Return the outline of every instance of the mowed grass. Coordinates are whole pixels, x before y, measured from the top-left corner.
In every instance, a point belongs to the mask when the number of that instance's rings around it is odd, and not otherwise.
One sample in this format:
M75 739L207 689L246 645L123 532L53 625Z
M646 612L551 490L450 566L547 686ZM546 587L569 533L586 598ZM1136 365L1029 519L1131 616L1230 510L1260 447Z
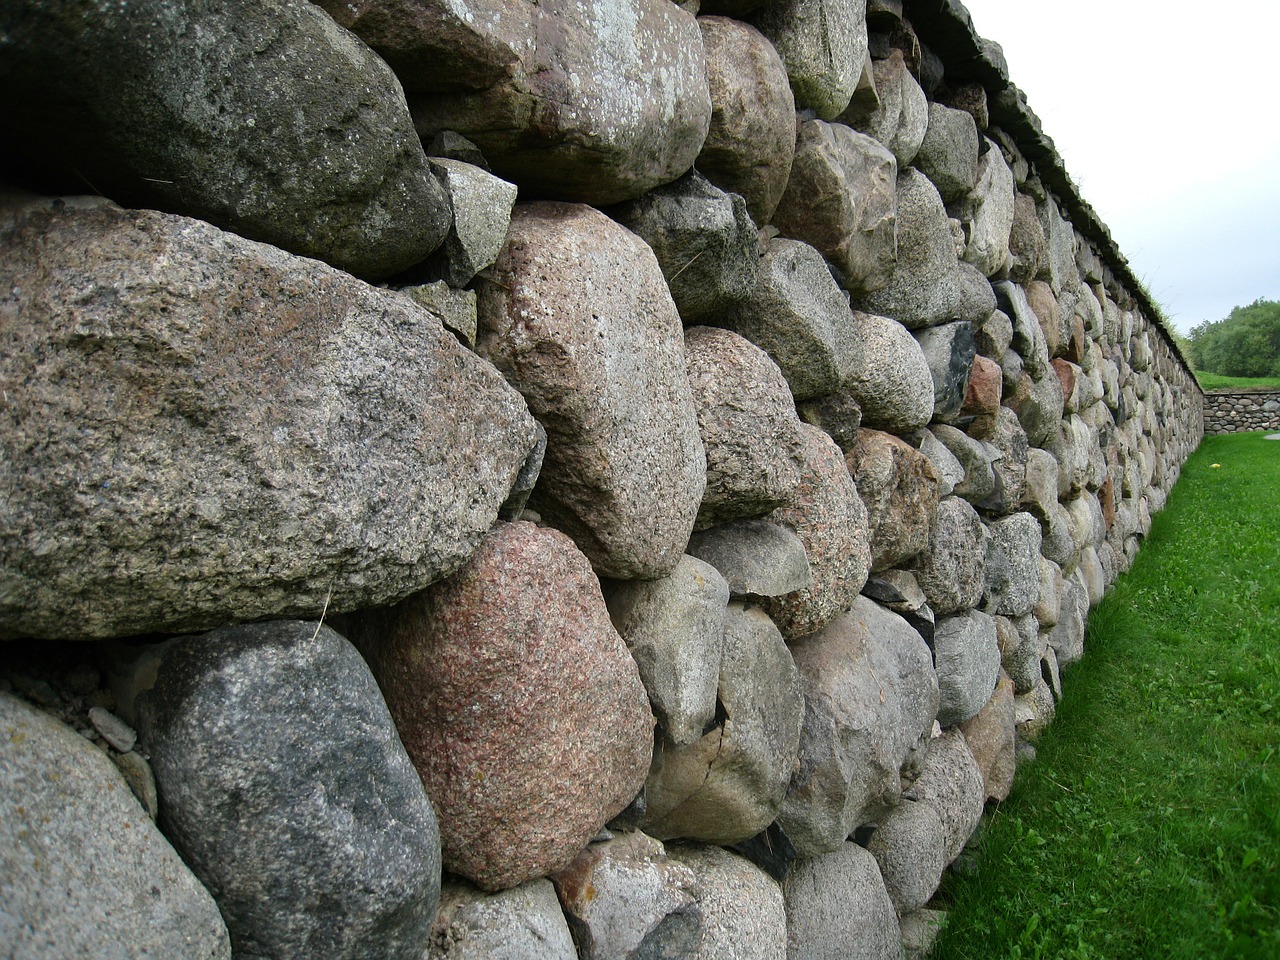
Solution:
M1219 390L1227 391L1236 390L1268 389L1280 390L1280 377L1264 377L1260 378L1238 377L1233 377L1198 371L1195 375L1202 389L1206 391Z
M1280 444L1256 433L1206 438L1192 458L1134 565L1090 616L1085 658L1067 671L1056 721L1038 743L1038 759L1020 771L1013 793L990 817L973 850L974 870L948 878L941 894L951 914L933 957L990 960L1000 958L1280 959Z

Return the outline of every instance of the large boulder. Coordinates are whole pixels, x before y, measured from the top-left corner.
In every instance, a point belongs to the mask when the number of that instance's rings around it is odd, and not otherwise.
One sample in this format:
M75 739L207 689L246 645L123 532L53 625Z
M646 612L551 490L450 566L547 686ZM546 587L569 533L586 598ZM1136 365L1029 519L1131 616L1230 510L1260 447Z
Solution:
M521 3L497 17L489 14L495 41L509 45L511 59L493 84L482 91L412 94L410 104L418 133L428 142L441 131L452 130L472 140L483 152L496 175L519 184L522 195L603 205L630 199L682 175L693 166L707 135L712 114L702 39L695 17L665 0L614 0L586 5L567 0Z
M712 108L710 127L697 162L698 170L721 189L743 196L754 223L761 226L770 222L788 182L796 140L795 104L785 66L773 45L755 27L727 17L707 16L698 18L704 44Z
M151 757L161 798L161 825L217 901L237 956L321 956L337 958L418 957L436 914L441 878L439 834L430 799L405 750L373 675L352 644L328 627L305 621L281 621L225 628L176 640L165 650L151 685L137 700L139 731Z
M900 434L907 434L924 426L931 420L936 404L934 379L927 356L919 341L900 323L887 317L854 311L852 327L858 348L845 369L840 391L856 400L862 412L862 423L867 427Z
M815 119L801 122L790 176L773 221L788 235L812 245L838 268L844 286L857 294L877 289L887 284L897 258L896 225L896 161L892 153L874 139L838 123L827 123Z
M103 752L68 727L7 692L0 692L0 849L0 936L6 955L15 958L92 958L127 949L128 955L166 957L175 960L231 960L230 940L217 905L135 799L121 774Z
M371 287L336 270L182 217L119 208L103 200L11 204L0 230L0 284L12 293L0 307L0 377L9 387L0 414L0 636L87 637L204 630L227 622L345 610L398 600L459 567L493 521L535 441L535 424L519 397L431 316L407 298Z
M983 607L987 612L1013 617L1028 614L1040 599L1040 562L1042 534L1038 521L1030 513L1020 512L991 522L988 526L990 534L986 556Z
M486 894L465 881L451 880L443 884L439 909L427 948L426 960L578 960L578 954L554 887L548 879L537 879L504 891Z
M437 807L445 867L487 889L508 888L565 866L602 826L631 802L643 784L652 751L653 716L634 662L613 627L597 581L585 558L562 533L521 522L495 526L463 570L395 607L362 613L348 628L378 678L408 751Z
M790 784L778 822L800 856L809 857L836 850L856 828L896 802L900 791L900 771L910 752L931 729L938 704L938 688L929 647L901 617L860 596L846 613L815 634L793 643L792 650L805 694L805 716L800 745L800 763Z
M969 610L963 613L941 619L936 623L933 640L940 700L937 716L938 721L943 727L953 726L973 717L989 702L999 677L1001 658L995 623L992 617L978 610Z
M944 202L950 203L963 199L972 192L977 181L979 142L977 127L973 117L969 113L936 103L930 103L928 110L928 124L915 163L936 187Z
M784 887L787 913L788 960L900 960L903 948L898 918L873 855L855 843L847 842L837 850L820 857L800 862L789 876Z
M85 184L125 206L162 209L190 216L373 279L414 265L439 245L451 224L448 198L430 173L399 84L387 65L316 6L303 0L214 0L191 7L150 0L121 6L41 1L4 13L0 27L6 38L0 84L15 93L0 111L0 154L49 192L82 191Z
M960 853L980 821L985 801L985 787L981 771L960 730L948 730L930 742L918 777L911 787L911 793L918 802L930 805L938 814L944 829L944 859L949 864Z
M986 150L978 160L976 184L971 194L958 205L957 212L965 228L966 244L962 259L978 268L985 276L992 277L1006 269L1011 261L1010 241L1013 225L1016 190L1013 174L998 148L988 140Z
M927 130L928 120L928 101L924 91L906 64L902 50L891 49L887 58L873 61L874 86L879 102L878 106L867 118L844 115L840 119L857 129L872 136L889 149L897 159L899 170L905 170L915 159Z
M931 805L905 799L880 818L868 844L868 849L877 861L889 896L900 916L921 907L929 901L938 888L946 862L944 858L945 830L937 812Z
M866 0L773 0L755 18L762 33L772 41L786 67L798 108L814 110L821 119L831 120L846 109L860 79L867 54L868 38L865 16Z
M928 458L896 437L876 430L861 429L855 446L846 453L846 463L867 509L871 543L873 571L886 570L899 565L925 549L939 499L937 473Z
M675 567L689 537L706 484L706 460L686 371L681 322L653 253L643 241L593 208L568 204L517 204L507 244L479 298L479 350L520 390L549 435L541 476L529 502L547 521L570 534L602 575L624 579L662 577Z
M747 859L717 846L667 845L668 856L691 870L694 874L697 905L702 921L698 943L680 955L682 960L786 960L786 912L782 890L774 879Z
M976 511L967 501L957 496L949 496L940 500L930 531L928 545L912 563L912 570L935 615L940 616L961 612L975 606L982 600L985 583L985 568L988 533Z

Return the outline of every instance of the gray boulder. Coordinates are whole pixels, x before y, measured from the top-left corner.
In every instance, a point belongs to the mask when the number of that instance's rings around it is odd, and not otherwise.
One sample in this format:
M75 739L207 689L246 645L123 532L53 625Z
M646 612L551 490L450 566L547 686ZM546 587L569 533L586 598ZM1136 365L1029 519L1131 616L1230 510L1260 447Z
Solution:
M212 0L195 8L148 0L122 7L42 2L24 5L21 18L5 14L6 55L0 67L0 85L22 93L8 99L2 113L3 153L50 192L82 190L85 183L124 206L161 209L190 216L369 278L383 277L419 262L442 242L451 222L448 198L430 173L399 84L387 65L315 5L301 0Z
M1015 195L1013 221L1009 237L1010 257L1009 271L1011 279L1018 283L1028 282L1039 275L1047 257L1047 244L1044 231L1037 216L1035 201L1025 193L1019 192Z
M425 143L446 129L462 134L478 146L497 175L518 184L525 195L602 205L628 200L680 176L693 166L709 130L711 107L701 35L694 16L665 0L613 0L585 5L565 0L549 0L535 4L508 4L495 15L494 5L485 4L482 33L509 47L509 59L495 82L484 90L414 94L409 98L415 124Z
M107 756L75 731L7 692L0 692L0 817L0 940L8 957L124 960L136 956L160 956L183 960L231 960L230 940L217 905L149 818Z
M911 330L954 320L966 320L976 324L985 321L996 306L995 297L984 275L973 266L958 259L955 236L937 190L919 170L900 168L897 195L898 258L892 277L887 286L858 298L857 306L865 311L892 317Z
M995 690L988 701L977 714L959 726L982 774L987 800L999 802L1007 798L1012 787L1016 768L1016 743L1015 694L1013 680L1002 672Z
M994 450L953 426L944 424L934 424L931 431L936 438L959 462L963 471L963 479L955 485L952 493L975 505L982 505L994 494L996 481L993 466Z
M861 429L856 446L846 453L846 463L867 509L872 551L872 570L877 572L897 566L925 549L939 499L937 475L930 461L922 454L892 435L875 430Z
M1086 623L1090 599L1087 587L1082 584L1080 578L1074 577L1066 580L1063 586L1062 601L1057 622L1053 626L1048 638L1048 644L1055 652L1058 665L1063 668L1079 660L1084 655Z
M405 750L374 677L351 643L319 623L291 621L231 627L177 640L164 653L152 687L138 698L139 731L150 753L162 801L161 822L174 845L217 900L238 956L366 958L419 956L437 911L441 872L439 833L430 800Z
M1064 404L1062 384L1055 372L1051 368L1036 378L1024 372L1015 389L1004 396L1004 403L1015 412L1031 446L1043 446L1050 443L1056 431L1061 429Z
M979 139L976 124L971 114L936 103L931 103L928 108L928 120L926 131L914 163L933 183L944 201L949 203L962 199L972 192L977 181Z
M839 269L843 286L857 294L878 289L888 282L897 257L896 228L896 161L892 153L874 139L838 123L826 123L817 119L801 122L790 177L773 221L788 235L812 245Z
M861 596L846 613L817 633L793 643L792 650L805 695L805 717L800 743L800 763L791 780L778 822L801 857L812 857L838 849L853 830L896 802L900 791L900 770L911 751L932 728L938 702L937 688L929 647L903 619Z
M974 508L961 497L951 496L941 499L934 517L927 546L912 563L912 570L935 615L942 616L960 612L976 606L983 597L988 532Z
M804 543L790 527L767 520L736 520L694 533L687 548L690 555L712 566L724 579L733 598L756 602L766 598L783 596L812 586L812 577Z
M1044 642L1038 628L1038 623L1031 614L1020 617L1010 618L998 615L994 617L1001 651L1001 666L1013 682L1016 695L1030 693L1041 679L1040 665L1044 647Z
M984 438L991 449L991 460L997 483L992 495L975 506L994 514L1007 514L1017 510L1025 495L1028 446L1027 437L1015 413L1007 407L1002 406L997 410L995 418Z
M721 190L694 170L678 180L657 188L632 201L609 209L610 216L642 238L653 249L683 323L687 326L736 313L750 297L757 283L760 255L757 232L742 197Z
M944 859L949 864L961 852L980 820L985 800L985 788L981 772L960 730L953 728L930 742L919 776L911 787L911 793L918 802L930 805L937 813L944 829Z
M726 16L705 16L698 19L705 50L707 76L712 106L711 123L701 152L697 158L697 169L719 188L742 196L756 225L769 224L787 183L795 149L795 104L786 69L774 46L754 27Z
M86 199L10 205L0 229L0 283L15 293L0 306L0 380L28 384L0 408L0 554L0 635L81 638L201 630L229 622L353 609L399 599L459 567L494 519L535 442L535 425L518 395L409 298L369 286L334 269L222 231L198 221Z
M516 186L472 164L448 158L432 158L427 161L431 171L447 195L453 212L452 224L442 244L415 273L422 272L427 280L444 280L453 288L465 287L480 272L493 264L505 243L517 194Z
M964 467L951 451L939 440L933 432L926 428L921 432L920 452L926 456L933 465L939 478L939 496L943 499L952 495L957 485L963 483L965 475Z
M928 122L928 101L922 88L906 65L902 51L894 47L887 58L873 61L874 86L880 104L868 117L854 116L853 108L839 119L872 136L895 154L900 172L904 170L914 161L926 133Z
M1037 215L1046 240L1046 258L1049 274L1049 282L1056 295L1064 289L1078 286L1080 282L1075 262L1076 246L1076 236L1071 224L1064 220L1055 199L1047 196L1037 204ZM1102 317L1099 310L1097 323L1100 329Z
M933 647L935 656L939 693L938 722L945 727L954 726L974 716L987 704L997 683L1001 662L995 624L992 618L979 610L971 610L966 613L939 619L935 626Z
M578 954L553 885L548 879L538 879L501 892L487 894L463 881L447 881L442 888L440 906L427 947L427 960L578 960Z
M854 311L852 325L858 350L845 370L840 390L855 399L862 413L862 423L867 427L905 435L924 426L931 420L935 405L934 380L928 359L918 340L900 323L886 317Z
M959 204L957 211L965 227L966 245L962 259L978 268L987 277L995 276L1007 268L1011 259L1010 240L1013 224L1016 189L1013 176L999 149L988 139L987 149L978 160L977 181L971 195Z
M602 575L623 579L660 577L670 572L683 554L706 484L706 458L685 366L682 325L652 251L641 239L590 207L567 204L517 204L507 245L479 295L480 336L477 346L522 393L549 435L546 458L529 504L549 522L570 534Z
M983 609L990 613L1016 617L1029 613L1038 601L1040 589L1039 562L1042 535L1040 525L1031 514L1019 512L991 522L988 526L991 536L987 547Z
M408 297L418 306L433 316L448 330L470 349L474 349L477 333L477 317L476 296L473 290L451 288L444 280L421 284L413 284L400 288L400 293Z
M932 378L934 399L932 419L944 422L956 419L965 400L974 359L977 351L972 323L961 321L927 328L916 332L915 337L920 344Z
M985 318L975 324L975 343L980 354L999 362L1011 345L1013 333L1011 318L998 308Z
M714 846L680 844L667 846L669 858L689 868L694 874L698 910L702 918L698 943L682 955L682 960L786 960L786 909L781 888L773 878L743 857Z
M798 109L813 109L821 119L832 120L846 109L859 81L867 54L868 37L865 16L866 0L773 0L755 18L758 27L777 49L786 67Z
M900 916L920 908L930 900L940 884L942 873L947 864L944 858L945 831L937 812L932 805L904 799L879 818L867 848L877 861L888 894Z
M800 862L789 876L784 887L787 912L788 960L900 960L903 950L898 919L873 854L848 841L837 850L817 858Z

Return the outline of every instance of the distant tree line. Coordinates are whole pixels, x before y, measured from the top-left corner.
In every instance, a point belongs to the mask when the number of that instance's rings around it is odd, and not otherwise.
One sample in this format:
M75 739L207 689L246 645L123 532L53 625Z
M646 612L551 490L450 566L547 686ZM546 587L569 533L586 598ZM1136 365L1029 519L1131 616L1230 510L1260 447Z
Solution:
M1259 298L1248 306L1234 308L1226 319L1214 322L1205 321L1192 329L1189 335L1193 363L1198 370L1225 376L1244 377L1280 376L1280 303Z

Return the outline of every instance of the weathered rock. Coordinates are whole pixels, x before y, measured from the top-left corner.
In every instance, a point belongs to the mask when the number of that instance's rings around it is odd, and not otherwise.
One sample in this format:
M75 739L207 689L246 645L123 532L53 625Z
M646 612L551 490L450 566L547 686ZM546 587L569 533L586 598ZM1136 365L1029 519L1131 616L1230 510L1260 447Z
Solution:
M922 908L900 917L904 955L904 960L927 960L933 953L935 944L946 923L947 915L945 911Z
M785 884L789 960L898 960L902 955L901 933L896 914L873 855L855 843L847 842L836 851L798 864Z
M944 616L972 608L982 600L985 582L984 572L989 534L974 508L965 500L955 495L940 499L931 527L928 544L912 564L912 570L935 615Z
M610 621L598 583L586 560L563 534L522 522L496 525L462 571L395 607L363 613L350 629L381 685L407 748L437 808L445 867L487 889L507 888L564 866L607 821L628 805L642 785L651 755L653 718L635 665Z
M0 417L0 499L3 504L0 636L89 637L199 630L240 619L311 615L396 600L457 568L489 527L534 442L534 423L517 395L408 298L367 286L338 271L185 218L145 211L124 211L103 200L17 202L0 225L0 284L12 293L0 308L0 377L9 387Z
M920 452L926 456L933 465L939 478L939 498L945 498L951 496L956 486L964 481L964 467L945 445L941 443L931 431L924 429L921 433Z
M863 590L863 594L903 618L927 643L932 644L935 617L911 570L891 569L870 576Z
M852 327L858 350L845 369L840 389L855 398L862 413L862 422L866 427L904 434L928 424L935 408L934 381L929 362L918 340L899 323L886 317L854 312Z
M1065 587L1065 579L1058 564L1043 556L1043 545L1040 561L1040 599L1031 611L1041 628L1050 628L1056 625L1063 607L1063 594Z
M891 280L885 287L860 297L857 304L863 310L892 317L911 330L954 320L966 320L976 324L985 321L996 306L995 298L985 277L974 266L958 261L954 236L937 190L920 171L900 166L897 194L898 257Z
M695 876L698 910L702 917L699 942L682 956L689 960L786 960L786 912L782 890L774 879L744 858L721 848L710 846L670 845L667 856L691 869Z
M1046 262L1049 274L1049 282L1055 294L1067 288L1079 285L1079 276L1075 265L1076 243L1075 233L1070 224L1063 219L1057 203L1052 197L1047 197L1037 204L1037 215L1046 239ZM1102 316L1099 310L1098 319L1100 329Z
M228 932L214 902L147 815L107 756L66 726L7 692L0 691L0 810L0 936L7 955L16 958L98 958L126 944L129 954L171 957L177 960L230 960Z
M959 854L978 823L984 806L985 790L981 772L961 732L957 729L948 731L931 741L923 765L923 770L910 789L917 801L932 806L942 822L945 836L944 857L949 864Z
M991 617L979 610L970 610L965 613L939 619L935 627L933 647L935 656L939 690L938 722L945 727L953 726L971 718L987 704L996 685L1001 663L995 625Z
M979 140L977 128L972 116L966 112L932 102L928 108L928 123L915 163L934 185L944 201L949 203L962 199L973 191L977 181Z
M24 7L22 17L5 16L6 55L0 69L0 84L24 94L8 99L3 111L3 153L48 192L79 191L85 184L125 206L162 209L187 215L369 278L383 277L418 262L442 242L451 222L448 199L430 173L398 83L385 64L314 5L296 0L217 0L192 9L146 0L123 8L40 3Z
M1024 288L1010 281L997 281L992 286L1000 307L1012 320L1012 336L1011 345L1021 358L1026 372L1040 378L1049 372L1049 355L1046 341L1038 318L1029 305Z
M462 881L447 881L442 888L439 911L432 930L427 956L429 960L577 960L578 955L553 885L548 879L538 879L498 893L485 893Z
M476 294L471 290L450 288L444 281L436 281L431 283L402 287L399 292L408 297L418 306L434 317L470 349L474 349L477 332Z
M1050 286L1042 280L1033 280L1026 284L1025 291L1028 306L1039 321L1049 357L1058 357L1063 348L1063 342L1071 335L1062 312Z
M868 513L873 571L886 570L908 560L925 547L938 501L938 481L936 472L927 458L897 438L876 430L862 429L859 434L856 446L846 454L846 462Z
M796 758L804 706L796 667L778 630L761 610L731 601L727 612L719 690L723 720L694 745L685 748L659 740L646 786L647 811L641 825L646 832L662 839L682 837L727 845L755 836L773 821L782 803Z
M1015 511L1023 499L1025 491L1028 442L1027 437L1015 413L1003 405L997 412L990 433L984 437L994 452L992 463L997 482L993 495L975 506L996 514L1005 514Z
M688 330L685 336L687 370L698 426L706 453L706 491L696 520L700 529L733 518L758 516L791 502L800 479L800 423L784 377L766 353L739 335L721 328L698 327Z
M701 35L694 16L663 0L613 0L585 5L566 0L550 0L499 12L492 32L480 31L509 46L511 58L497 82L481 92L415 94L409 98L415 125L425 142L446 129L470 138L483 152L496 175L519 184L522 195L603 205L631 199L688 171L699 154L709 128L711 109Z
M1043 523L1048 519L1053 508L1058 502L1059 467L1056 459L1048 451L1035 447L1029 447L1027 457L1026 480L1022 504L1033 515Z
M764 598L784 596L812 586L812 577L804 543L791 528L766 520L736 520L694 533L688 546L689 554L710 565L724 577L732 598L758 602Z
M805 695L805 717L800 743L800 765L793 776L778 821L800 856L812 857L838 849L855 828L898 800L901 769L909 754L932 727L937 706L937 686L929 648L905 620L860 596L849 611L817 633L793 643L792 650Z
M1016 738L1013 681L1002 671L994 692L986 705L974 716L959 726L982 774L987 800L999 802L1007 798L1012 787L1016 768L1015 752Z
M997 634L1001 649L1002 668L1014 683L1015 693L1020 695L1030 692L1041 679L1040 667L1043 645L1035 618L1029 614L1022 617L1012 618L996 615Z
M967 395L969 378L976 358L976 346L972 323L961 321L928 328L916 332L915 337L920 344L933 381L934 405L932 419L944 422L954 419L960 412Z
M1054 696L1046 681L1041 677L1028 693L1018 695L1015 699L1015 721L1019 740L1034 742L1039 736L1052 722L1056 712Z
M944 859L945 831L937 812L931 805L904 799L881 817L866 849L876 858L889 897L900 916L921 907L930 900L939 885L946 863Z
M961 259L973 265L988 277L996 276L1008 267L1011 259L1010 240L1013 225L1016 188L1012 172L996 146L987 140L987 149L978 160L977 181L971 195L959 204L957 211L965 228L966 246Z
M799 406L799 412L804 422L818 427L828 433L846 453L856 446L858 434L861 426L861 409L857 401L848 392L840 392Z
M896 160L891 152L871 137L837 123L827 123L815 119L801 122L788 184L775 213L774 223L790 236L814 246L839 269L843 285L857 294L883 288L890 278L897 258L896 229Z
M1086 619L1089 611L1090 597L1088 590L1078 577L1065 580L1058 618L1048 638L1048 644L1055 652L1058 666L1065 667L1079 660L1084 655Z
M865 119L851 114L842 115L840 119L855 128L872 136L884 145L895 155L900 170L907 168L915 159L926 132L928 123L928 103L925 93L905 63L901 50L892 49L886 59L876 60L873 64L874 86L879 99L879 107Z
M722 189L742 196L756 225L769 223L787 185L795 147L795 104L785 67L775 48L755 27L727 17L709 16L698 19L705 49L706 67L712 107L710 126L696 165L701 173Z
M984 504L995 492L995 476L992 465L993 455L986 445L950 425L934 424L931 430L937 439L956 457L964 471L964 479L955 485L953 493L976 505Z
M978 354L973 360L963 401L960 410L961 416L972 417L979 423L974 432L986 434L990 432L1002 400L1002 375L998 363L984 356Z
M737 332L768 353L781 370L795 399L804 400L832 393L838 388L844 370L859 354L848 304L821 254L806 243L779 238L769 243L760 261L758 282L751 298L734 313L716 318L714 323Z
M777 509L769 519L794 531L804 546L811 578L810 585L794 592L762 601L763 606L788 641L813 633L851 606L865 583L871 562L866 510L844 462L843 453L833 440L820 429L804 423L801 427L803 468L794 506Z
M696 943L700 919L693 890L695 880L691 869L667 858L663 844L637 831L588 845L567 867L551 875L582 960L660 957L666 955L653 947L674 937Z
M1051 367L1047 373L1043 373L1037 378L1024 373L1020 379L1016 388L1004 398L1006 405L1014 411L1026 434L1028 442L1034 446L1042 446L1049 443L1055 431L1061 429L1064 402L1062 384Z
M1042 533L1039 524L1031 514L1020 512L991 522L988 526L991 537L987 548L983 610L1016 618L1029 613L1039 598L1039 562Z
M431 158L427 163L447 196L453 212L452 224L441 246L414 273L424 273L427 280L445 280L453 288L463 288L480 272L493 264L505 243L517 192L516 186L472 164L446 158Z
M225 628L176 640L165 652L153 684L138 700L139 730L150 753L163 802L161 822L172 842L216 899L237 956L416 957L429 934L438 903L441 874L439 834L430 799L405 750L373 676L351 643L319 622L283 621Z
M983 356L999 362L1011 345L1013 332L1011 319L1002 311L997 309L975 325L975 340L978 351Z
M797 107L814 110L821 119L832 120L846 109L860 79L867 52L867 31L865 17L865 0L773 0L755 17L758 27L777 49L787 70Z
M612 217L644 239L654 251L684 325L690 325L737 312L750 297L757 283L760 256L758 235L742 197L722 191L693 170L680 179L652 191L635 200L609 209Z
M682 554L704 492L706 463L685 366L681 323L651 249L643 241L592 208L566 204L517 204L507 245L494 268L494 282L484 284L479 300L481 332L477 346L522 393L548 434L548 447L539 482L529 502L547 521L570 534L602 575L624 579L657 577L669 573Z

